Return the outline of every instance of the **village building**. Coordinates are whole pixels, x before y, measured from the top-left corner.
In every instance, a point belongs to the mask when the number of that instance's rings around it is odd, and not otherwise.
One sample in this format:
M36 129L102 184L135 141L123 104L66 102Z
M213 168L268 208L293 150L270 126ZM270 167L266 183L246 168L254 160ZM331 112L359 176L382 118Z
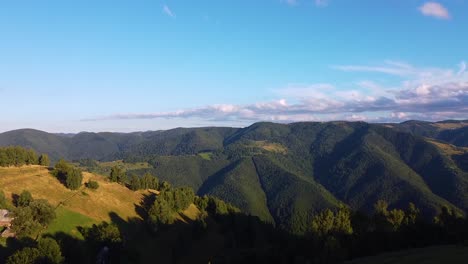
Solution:
M0 209L0 223L1 237L13 237L16 235L12 232L11 228L13 217L10 216L10 212L8 210L4 209Z

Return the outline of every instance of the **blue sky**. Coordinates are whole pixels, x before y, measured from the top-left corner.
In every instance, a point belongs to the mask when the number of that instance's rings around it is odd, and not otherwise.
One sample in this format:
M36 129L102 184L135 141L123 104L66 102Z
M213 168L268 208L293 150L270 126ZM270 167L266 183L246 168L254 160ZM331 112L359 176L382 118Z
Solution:
M297 121L358 120L373 122L399 122L410 119L438 120L468 118L468 75L465 62L468 58L468 0L436 1L403 0L381 1L312 0L206 1L159 0L145 1L62 1L2 1L0 8L0 112L0 131L29 127L54 132L105 131L135 131L197 126L245 126L258 121L292 122Z

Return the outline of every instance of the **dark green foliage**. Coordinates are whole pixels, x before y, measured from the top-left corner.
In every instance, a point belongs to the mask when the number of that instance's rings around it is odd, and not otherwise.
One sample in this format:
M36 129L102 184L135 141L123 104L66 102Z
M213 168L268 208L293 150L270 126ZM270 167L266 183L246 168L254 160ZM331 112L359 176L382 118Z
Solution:
M39 258L41 263L55 264L59 264L63 262L64 259L62 255L60 247L57 242L54 239L50 238L44 238L40 240L39 241L37 247L37 248L39 252Z
M142 185L141 182L140 177L134 174L130 177L130 179L129 186L131 190L135 190L134 191L142 189Z
M12 228L16 234L20 237L25 237L32 236L36 234L49 225L56 217L55 211L53 207L45 200L35 200L30 202L28 206L24 207L19 207L14 210L14 218L12 222Z
M71 164L63 160L59 160L56 164L52 173L55 176L68 188L72 190L76 190L80 188L82 183L83 178L81 170L75 167Z
M40 252L37 248L33 248L27 247L17 251L11 256L7 259L6 264L36 264L40 256Z
M81 186L83 177L82 174L81 170L77 168L72 168L67 174L65 181L65 186L70 189L72 190L76 190L80 188Z
M159 184L159 179L149 173L145 173L142 177L140 177L135 174L133 174L130 178L129 184L129 188L136 191L141 189L145 190L150 189L157 190L161 188L167 188L168 190L169 186L165 183Z
M191 186L198 195L210 194L225 200L247 212L295 233L309 232L311 217L327 207L335 208L340 200L354 209L370 213L376 200L385 199L391 208L402 208L412 201L421 211L421 217L430 218L436 214L443 205L460 212L468 210L468 173L464 153L450 156L420 136L430 137L462 145L467 131L462 122L450 121L436 123L413 121L399 124L369 124L362 122L330 122L320 123L306 122L289 124L257 123L245 128L199 128L124 134L116 133L82 133L75 135L53 135L37 131L23 130L0 134L0 145L18 144L48 154L54 161L61 155L65 158L76 160L83 159L109 160L122 159L129 162L148 162L154 168L144 168L128 172L142 177L147 172L171 183L175 186ZM115 179L134 189L146 189L135 179ZM390 213L397 225L401 218L401 212L395 211ZM210 159L206 159L198 154L210 152ZM166 190L164 183L157 189ZM445 129L453 125L461 128Z
M335 212L329 209L327 209L314 216L312 220L312 227L311 229L313 234L320 237L324 237L330 235L351 235L353 232L351 221L351 212L346 207L342 206Z
M409 121L398 124L394 124L393 127L398 130L411 133L418 136L427 137L436 139L444 141L457 146L468 146L468 131L467 120L462 120L458 121L452 120L449 120L432 123L433 122L417 121Z
M189 188L176 188L174 189L162 191L161 192L157 199L160 200L165 200L173 211L177 212L185 210L191 203L193 203L195 195L193 189Z
M46 154L42 154L40 156L39 155L38 164L42 166L47 166L47 168L50 164L49 156Z
M161 191L165 191L170 189L171 187L170 183L166 181L163 181L159 186L159 190Z
M3 191L1 189L0 191L0 209L10 208L8 207L10 207L8 202Z
M253 162L251 158L246 158L234 163L220 171L216 174L210 177L200 189L198 194L209 194L220 198L238 207L243 209L244 212L259 216L262 220L270 222L274 221L268 208L266 195L263 189Z
M85 158L87 159L82 159L78 160L78 162L80 165L80 166L89 168L90 169L96 168L100 165L94 160L89 158Z
M152 169L144 169L137 173L141 175L147 172L157 176L163 181L168 181L177 186L189 186L196 190L198 190L207 179L212 175L216 173L224 167L230 164L227 159L213 157L211 160L206 160L198 155L185 156L181 156L150 156L141 160L149 162L154 168Z
M165 190L160 192L153 204L149 207L147 221L152 230L156 232L163 226L171 224L175 221L175 213L182 211L188 208L188 206L194 202L195 196L193 189L187 187L185 188L179 188L171 189L168 186Z
M158 231L161 227L162 226L171 224L175 221L174 213L169 203L163 199L158 198L150 208L148 212L148 216L147 221L149 225L154 232Z
M109 180L112 182L125 183L127 182L127 178L125 170L118 166L115 166L111 168L111 171L109 176Z
M60 247L57 242L57 241L51 238L41 238L35 247L26 247L22 249L17 251L12 255L8 258L6 263L11 264L58 264L62 263L64 259L62 255Z
M140 182L140 188L143 189L153 189L158 190L159 188L159 179L155 176L152 175L148 173L146 173L141 177Z
M33 165L37 165L38 161L37 154L32 150L16 146L14 147L6 147L0 148L0 167L12 166Z
M388 210L388 204L382 200L378 200L374 207L375 209L374 217L375 219L374 221L376 225L376 229L380 231L396 231L401 227L404 222L405 218L405 212L400 209L396 209ZM415 215L411 215L407 222L410 223L414 221L412 219ZM410 203L410 210L415 210Z
M16 201L16 206L21 207L25 207L30 205L30 204L33 200L33 198L30 192L26 190L25 190L21 192L21 193L18 197Z
M209 214L218 215L226 215L230 214L239 213L240 211L239 209L232 205L228 203L227 203L220 199L212 196L206 195L202 197L196 196L194 200L195 205L201 210L204 211L211 213Z
M101 246L114 246L122 242L122 236L118 228L115 224L110 224L105 222L101 222L103 223L97 225L93 223L93 226L89 228L84 228L81 232L86 239L92 243Z
M86 187L90 189L95 190L99 188L99 183L97 181L93 181L92 180L88 181L85 185Z
M37 233L41 229L41 225L36 220L35 222L33 211L30 207L20 207L13 211L15 217L12 222L12 229L18 237L25 237L32 236Z

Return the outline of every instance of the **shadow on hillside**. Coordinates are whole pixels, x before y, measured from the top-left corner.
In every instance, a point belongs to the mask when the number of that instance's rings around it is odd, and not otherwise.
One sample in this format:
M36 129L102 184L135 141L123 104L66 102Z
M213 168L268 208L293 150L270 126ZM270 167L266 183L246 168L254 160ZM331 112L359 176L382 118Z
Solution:
M12 254L17 250L34 244L35 243L32 239L28 238L23 239L7 238L6 241L5 246L0 245L0 263L5 263L6 258Z

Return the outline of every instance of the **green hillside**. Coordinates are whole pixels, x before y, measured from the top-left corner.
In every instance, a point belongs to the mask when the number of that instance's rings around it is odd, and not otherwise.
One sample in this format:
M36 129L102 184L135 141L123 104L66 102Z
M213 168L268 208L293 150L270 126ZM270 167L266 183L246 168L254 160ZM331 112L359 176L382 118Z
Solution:
M464 121L426 122L410 121L399 124L370 124L362 122L308 122L288 124L257 123L245 128L180 128L169 130L132 133L81 133L74 135L57 135L31 130L20 130L0 134L0 145L21 145L49 154L54 160L61 155L71 160L82 160L78 162L87 169L106 174L111 170L107 161L124 160L119 166L125 169L129 176L149 173L175 185L192 187L199 195L210 194L226 200L248 213L295 233L303 233L308 231L310 219L315 212L344 203L354 210L369 212L377 200L384 199L393 207L402 207L413 201L429 218L437 213L443 205L459 211L468 211L468 151L461 147L447 147L448 141L463 144L463 131L468 123Z

